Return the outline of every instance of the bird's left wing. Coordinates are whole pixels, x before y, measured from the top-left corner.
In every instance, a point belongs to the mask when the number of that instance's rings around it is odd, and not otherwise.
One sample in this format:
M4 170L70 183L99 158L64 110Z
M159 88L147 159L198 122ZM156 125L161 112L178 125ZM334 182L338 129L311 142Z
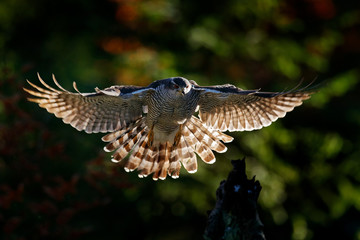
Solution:
M106 132L110 132L128 125L140 118L143 114L144 98L147 92L152 91L151 88L132 86L115 86L102 90L95 88L96 92L90 93L80 93L77 89L76 84L73 85L76 93L70 92L61 87L53 75L53 80L60 90L51 87L44 82L38 75L40 81L45 88L42 88L28 81L28 83L36 90L23 89L28 93L39 98L28 98L28 100L39 104L40 107L44 108L49 112L55 114L56 117L61 118L65 123L69 124L80 131L84 129L87 133Z
M261 92L258 90L243 90L232 85L228 84L208 87L194 86L194 89L201 91L200 98L198 103L199 107L199 118L209 127L222 131L249 131L267 126L279 118L284 117L286 113L292 111L297 106L301 105L303 101L309 98L312 92L302 89L285 92Z

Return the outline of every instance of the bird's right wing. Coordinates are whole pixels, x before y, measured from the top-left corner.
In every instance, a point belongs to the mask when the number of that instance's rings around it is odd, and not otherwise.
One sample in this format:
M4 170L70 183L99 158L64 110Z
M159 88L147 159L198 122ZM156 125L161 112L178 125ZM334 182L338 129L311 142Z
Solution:
M51 87L44 82L38 75L40 81L45 88L42 88L28 81L28 82L35 90L23 89L28 93L39 98L28 98L28 100L39 104L40 107L44 108L49 112L55 114L55 117L62 118L63 122L69 124L80 131L84 130L88 133L109 132L116 130L128 125L141 117L143 113L143 108L146 94L154 89L144 87L130 86L116 86L102 90L96 89L95 93L80 93L77 89L75 82L74 87L76 93L70 92L61 87L53 75L53 80L60 90Z

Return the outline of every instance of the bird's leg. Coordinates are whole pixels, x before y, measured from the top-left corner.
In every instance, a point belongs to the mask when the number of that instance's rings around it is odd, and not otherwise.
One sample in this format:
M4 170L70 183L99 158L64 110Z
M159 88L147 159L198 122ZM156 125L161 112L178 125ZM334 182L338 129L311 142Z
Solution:
M151 147L153 143L154 137L154 131L153 130L154 126L153 124L148 134L148 146Z
M179 129L176 134L174 140L173 146L177 146L179 144L182 134L182 128L183 124L180 124L179 127Z

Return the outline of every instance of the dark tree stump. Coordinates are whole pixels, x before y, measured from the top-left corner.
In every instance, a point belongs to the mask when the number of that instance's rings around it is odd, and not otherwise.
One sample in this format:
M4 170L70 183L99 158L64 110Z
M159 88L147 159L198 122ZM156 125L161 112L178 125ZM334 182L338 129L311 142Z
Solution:
M261 189L259 181L255 181L255 176L250 180L247 179L246 173L245 158L244 159L231 161L233 169L229 174L228 179L221 182L219 187L216 192L217 200L215 208L210 212L206 229L205 228L204 239L209 240L233 240L237 239L248 240L266 240L263 231L263 225L258 215L257 208L257 202Z

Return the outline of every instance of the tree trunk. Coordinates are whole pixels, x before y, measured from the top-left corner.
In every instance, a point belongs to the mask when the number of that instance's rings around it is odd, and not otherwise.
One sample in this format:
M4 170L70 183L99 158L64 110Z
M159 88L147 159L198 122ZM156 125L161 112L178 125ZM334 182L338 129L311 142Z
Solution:
M259 181L255 181L255 176L250 180L247 179L246 172L245 159L231 161L233 169L229 174L228 179L221 182L219 187L216 192L217 200L215 208L209 214L207 226L205 230L204 237L205 240L239 240L266 240L263 231L263 225L258 215L257 208L257 202L261 189Z

